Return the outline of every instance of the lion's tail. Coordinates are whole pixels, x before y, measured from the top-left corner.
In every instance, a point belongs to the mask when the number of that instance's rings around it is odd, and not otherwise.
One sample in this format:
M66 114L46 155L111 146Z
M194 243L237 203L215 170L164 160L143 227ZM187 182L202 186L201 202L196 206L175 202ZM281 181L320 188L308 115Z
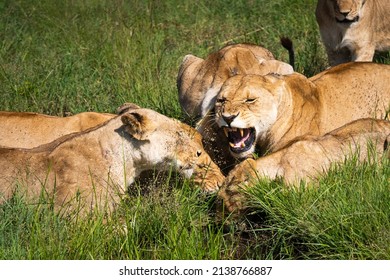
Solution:
M295 56L293 47L293 43L291 39L287 37L281 37L280 40L281 43L284 48L288 50L289 54L289 63L293 68L295 71Z

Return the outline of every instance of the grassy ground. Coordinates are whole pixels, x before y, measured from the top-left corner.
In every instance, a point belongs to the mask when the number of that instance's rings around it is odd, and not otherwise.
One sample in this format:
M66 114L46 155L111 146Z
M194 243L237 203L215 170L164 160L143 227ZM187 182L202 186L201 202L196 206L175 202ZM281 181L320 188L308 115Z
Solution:
M294 42L296 54L296 70L308 76L318 73L328 66L314 16L315 0L231 1L185 1L171 0L161 1L87 0L83 1L23 0L0 0L0 110L31 111L61 116L86 111L113 112L124 102L134 102L176 118L182 118L177 96L176 77L181 58L189 53L202 57L228 43L247 42L260 44L271 50L279 60L288 61L288 55L279 42L280 36L289 36ZM71 220L54 214L49 204L29 205L18 195L0 207L0 259L265 259L302 259L309 258L332 259L390 259L389 164L356 165L353 161L343 167L333 170L314 188L308 191L285 192L279 183L262 182L252 191L254 212L250 220L238 223L228 217L221 220L214 215L214 197L205 196L192 187L190 182L184 182L173 176L153 185L148 192L140 194L135 190L129 198L107 222L101 215L85 220ZM389 63L389 59L385 57L380 62Z

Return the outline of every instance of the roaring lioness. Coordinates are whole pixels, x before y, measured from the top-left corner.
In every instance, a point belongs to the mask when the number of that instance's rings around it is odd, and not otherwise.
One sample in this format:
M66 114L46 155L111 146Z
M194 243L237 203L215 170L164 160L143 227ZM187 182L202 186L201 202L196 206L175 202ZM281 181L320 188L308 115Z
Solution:
M236 75L225 82L217 96L214 113L208 115L199 123L199 130L203 135L207 143L206 149L225 157L230 153L235 158L241 159L249 157L256 151L260 155L280 149L297 136L308 134L313 135L322 135L347 123L357 119L368 117L383 119L388 114L390 105L390 88L388 84L390 77L390 65L362 62L352 62L331 68L309 79L298 73L283 76L275 75Z
M318 0L316 11L316 17L319 27L322 39L326 49L330 65L335 65L350 61L372 61L375 51L385 51L390 49L390 1L386 0Z
M205 191L215 191L224 179L219 169L204 150L201 141L201 136L197 131L189 126L151 110L140 108L136 105L132 110L128 104L126 112L102 124L83 132L65 136L49 144L30 149L24 149L4 148L0 149L0 194L3 201L10 198L15 189L15 182L26 188L28 197L35 197L40 195L43 186L46 194L53 195L56 206L62 206L68 203L73 207L75 201L79 201L88 208L93 206L100 207L105 205L109 207L119 200L125 190L142 171L151 169L166 170L172 168L188 178L192 177Z
M60 137L69 134L83 131L102 123L116 116L113 114L90 112L85 112L66 117L59 117L36 113L24 112L14 112L0 111L0 146L16 148L32 148L51 142Z
M179 102L184 112L190 117L195 118L204 116L214 105L215 98L223 83L230 77L240 74L251 74L264 75L269 73L288 74L293 73L293 67L286 63L276 60L270 51L260 46L249 44L236 44L229 45L211 54L205 59L200 58L190 54L185 56L180 66L177 79L177 85L179 96Z
M244 196L242 190L250 187L250 181L262 178L274 179L281 178L289 186L297 185L302 180L308 182L316 178L328 170L332 164L342 163L347 157L356 157L360 162L377 157L380 158L385 152L390 158L389 144L390 146L390 122L385 120L365 119L361 119L352 122L322 136L314 136L308 135L296 138L285 147L271 154L256 160L252 159L248 159L242 162L233 169L227 177L224 186L220 191L218 195L222 198L226 207L230 211L236 210L240 211L244 206Z

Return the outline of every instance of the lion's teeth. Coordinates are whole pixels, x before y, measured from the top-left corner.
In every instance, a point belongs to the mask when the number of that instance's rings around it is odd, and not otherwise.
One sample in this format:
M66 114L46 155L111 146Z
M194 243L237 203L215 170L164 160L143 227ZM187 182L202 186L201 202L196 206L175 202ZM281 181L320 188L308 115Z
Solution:
M233 143L229 142L229 144L233 149L235 146Z
M240 134L242 138L244 136L244 132L243 129L238 129L240 130Z
M241 143L241 148L245 148L245 146L246 146L244 142Z
M228 137L228 129L225 127L223 128L225 136Z

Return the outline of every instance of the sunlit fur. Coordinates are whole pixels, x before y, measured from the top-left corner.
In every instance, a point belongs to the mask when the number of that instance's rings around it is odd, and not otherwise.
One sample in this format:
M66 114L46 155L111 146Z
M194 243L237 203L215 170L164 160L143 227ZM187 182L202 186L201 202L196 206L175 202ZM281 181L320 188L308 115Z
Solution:
M359 161L373 160L380 159L385 152L390 158L390 152L389 148L390 140L390 122L385 120L365 119L361 119L350 123L322 136L314 136L308 135L299 137L293 140L285 147L267 156L255 160L249 159L236 166L230 173L227 178L224 186L219 193L219 197L223 199L227 209L230 211L239 211L245 208L245 204L242 187L246 189L251 187L251 182L260 178L266 178L272 180L278 178L282 179L288 187L299 186L302 180L308 182L323 174L334 164L343 162L348 158L354 157ZM380 163L381 159L376 161Z
M180 66L177 79L177 84L180 104L184 112L191 118L204 117L208 111L214 107L215 98L223 83L230 77L240 74L248 74L265 75L269 73L288 74L293 73L293 67L285 62L276 60L270 51L260 46L249 44L232 44L224 47L216 52L212 53L205 59L200 58L190 54L185 56Z
M390 49L390 1L386 0L318 0L316 11L316 16L322 39L326 49L330 65L335 65L350 61L372 61L375 51L385 51Z
M173 170L185 176L190 176L203 189L207 191L216 191L224 178L219 169L204 150L201 141L201 136L195 129L176 120L162 115L152 110L134 107L120 115L98 126L82 132L65 136L45 145L30 149L0 148L0 155L0 197L2 201L9 199L15 189L15 184L22 186L26 190L27 196L33 199L39 196L43 187L47 194L54 196L55 207L62 206L69 203L74 206L73 199L77 198L86 210L96 206L106 206L111 207L117 202L137 176L144 170Z
M210 144L217 146L221 152L220 157L229 157L229 145L223 132L223 128L226 124L222 116L237 116L229 126L242 128L256 127L256 143L254 148L258 156L280 149L295 137L307 134L314 135L322 135L345 124L354 120L367 117L384 118L388 113L390 102L390 91L388 85L390 78L390 65L362 62L356 62L337 66L310 78L297 73L283 76L277 75L260 76L256 75L238 75L227 80L218 95L216 100L215 113L205 117L199 124L198 130L203 134L205 140L212 138L216 140ZM234 157L242 159L251 156L250 153L233 154ZM206 150L213 149L207 146Z
M64 117L51 116L43 114L20 112L12 112L0 111L0 146L18 148L31 148L46 144L62 136L69 134L83 131L100 124L116 116L115 114L111 114L91 112L84 112L72 116Z

